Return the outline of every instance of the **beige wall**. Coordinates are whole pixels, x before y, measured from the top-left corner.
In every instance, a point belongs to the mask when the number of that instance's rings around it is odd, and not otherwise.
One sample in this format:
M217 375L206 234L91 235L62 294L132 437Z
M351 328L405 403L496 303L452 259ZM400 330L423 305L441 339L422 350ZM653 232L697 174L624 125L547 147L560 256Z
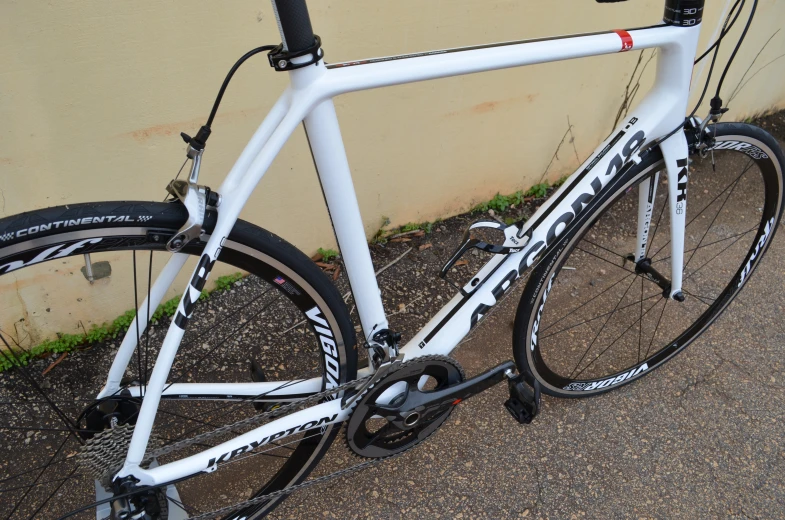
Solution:
M235 59L252 47L280 41L268 0L199 1L183 2L86 0L49 2L1 0L0 15L0 216L57 204L117 198L159 200L184 158L179 131L194 132L204 121L220 82ZM573 170L610 131L628 84L635 85L651 51L644 51L638 72L630 82L640 52L549 64L351 94L335 100L368 234L374 234L384 214L396 224L450 216L500 192L508 193L538 182L543 175L552 180ZM312 20L330 62L507 40L648 25L660 21L663 0L635 0L622 4L600 5L588 0L401 0L395 1L310 0ZM335 244L302 131L298 131L286 146L244 210L244 218L275 231L308 252ZM216 187L286 83L287 75L273 72L262 55L248 62L235 77L219 112L204 163L202 181ZM757 19L726 82L726 99L764 43L774 35L746 75L751 79L732 102L727 120L785 106L785 59L769 63L785 52L785 11L785 1L761 0ZM708 0L701 49L710 40L728 0ZM651 61L640 83L642 95L655 67ZM726 57L733 45L727 43L720 57Z

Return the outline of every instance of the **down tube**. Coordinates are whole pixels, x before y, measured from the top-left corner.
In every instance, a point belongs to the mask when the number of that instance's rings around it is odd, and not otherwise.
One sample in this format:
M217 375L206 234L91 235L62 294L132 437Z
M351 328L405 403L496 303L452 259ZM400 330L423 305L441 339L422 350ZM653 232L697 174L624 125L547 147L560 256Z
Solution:
M470 291L464 288L464 294L457 294L402 350L407 359L424 355L437 354L447 355L491 309L534 262L538 258L543 256L594 198L604 188L632 161L638 161L637 152L661 121L652 110L641 110L638 115L623 122L566 183L563 187L551 196L552 203L546 203L531 217L523 231L528 240L522 250L506 256L475 290ZM654 103L642 103L642 108L658 102L655 97L650 99Z

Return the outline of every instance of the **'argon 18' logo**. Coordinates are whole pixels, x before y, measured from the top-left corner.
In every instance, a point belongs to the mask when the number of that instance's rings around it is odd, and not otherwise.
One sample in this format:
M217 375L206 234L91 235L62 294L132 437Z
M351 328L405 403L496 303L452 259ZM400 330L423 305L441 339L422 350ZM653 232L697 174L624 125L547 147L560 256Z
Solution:
M554 244L556 240L601 191L604 185L602 179L606 179L605 184L611 179L621 172L632 156L645 141L645 132L641 130L630 137L622 149L621 153L614 156L610 161L605 172L597 175L589 184L589 189L582 193L578 193L565 211L554 220L543 239L531 245L517 268L507 273L492 291L494 300L491 304L481 303L473 310L470 320L470 328L474 327L480 320L512 285L515 280L531 265L536 257L550 245ZM605 149L610 150L612 145L625 134L623 130ZM628 127L636 123L638 118L631 118ZM588 166L584 173L588 173L596 162ZM594 159L598 161L606 151L604 151ZM421 341L420 348L425 347Z

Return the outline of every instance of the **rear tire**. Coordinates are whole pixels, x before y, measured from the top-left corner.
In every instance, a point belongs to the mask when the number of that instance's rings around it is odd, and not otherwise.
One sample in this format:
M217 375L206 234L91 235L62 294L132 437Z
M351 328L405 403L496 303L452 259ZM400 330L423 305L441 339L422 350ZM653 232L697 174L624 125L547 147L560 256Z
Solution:
M323 389L328 382L340 384L356 379L357 360L355 332L345 305L336 288L308 257L278 236L240 220L224 244L217 262L250 273L233 292L249 297L247 305L236 306L237 320L220 317L231 305L228 294L220 291L204 305L210 330L198 330L196 345L183 354L185 340L178 355L200 363L176 359L171 378L181 366L183 381L198 380L202 368L221 381L250 380L247 359L272 359L266 365L280 380L323 376ZM17 489L3 495L0 517L57 517L94 501L93 481L76 473L75 457L44 467L42 463L55 461L81 447L64 428L57 412L38 405L49 398L74 422L99 389L112 358L108 340L87 350L76 349L45 377L41 372L54 360L29 357L28 364L0 372L0 430L9 442L23 446L19 451L1 450L0 489ZM90 291L99 290L98 285L114 283L121 290L117 270L94 286L81 279L78 269L83 254L89 253L94 265L104 257L119 266L118 256L134 256L134 281L139 305L146 295L148 251L151 265L161 265L152 258L168 257L164 244L185 222L188 214L180 203L126 202L103 202L55 207L0 219L0 286L6 295L19 290L19 280L34 280L32 285L54 299L55 287L45 287L45 280L59 279L65 270ZM273 459L261 456L236 466L246 478L238 479L231 468L223 479L230 491L218 490L218 484L196 484L195 499L213 494L233 503L301 483L319 462L340 430L339 423L286 438L293 443ZM241 405L225 418L212 407L215 401L175 401L171 413L188 414L189 421L233 421L255 412L250 404ZM335 356L325 351L304 312L317 307L333 333L336 345ZM283 496L236 513L230 517L260 518L284 500ZM51 311L78 312L74 295L62 294L62 306L51 305ZM133 358L126 375L143 380L150 372ZM0 341L0 361L19 358L28 347L16 347L12 354ZM42 464L42 475L30 486L29 472L20 475L20 468ZM198 258L206 242L197 240L181 251ZM26 319L31 322L50 315L50 308L31 309ZM179 421L172 415L178 434L201 423ZM0 333L9 345L20 339L9 335L7 323ZM197 509L210 511L230 504L216 501ZM197 306L189 331L202 327ZM56 489L37 482L62 482L62 477L70 477ZM157 341L170 320L165 318L161 331L150 332ZM279 355L274 343L279 339L286 349ZM250 496L235 488L255 486ZM26 277L26 273L39 270L43 278ZM81 322L86 332L90 327L89 316ZM144 272L136 273L137 256ZM250 474L258 469L257 484ZM134 309L134 300L129 298L127 306ZM302 366L308 373L294 373ZM176 438L175 432L161 437ZM261 463L272 461L267 469Z

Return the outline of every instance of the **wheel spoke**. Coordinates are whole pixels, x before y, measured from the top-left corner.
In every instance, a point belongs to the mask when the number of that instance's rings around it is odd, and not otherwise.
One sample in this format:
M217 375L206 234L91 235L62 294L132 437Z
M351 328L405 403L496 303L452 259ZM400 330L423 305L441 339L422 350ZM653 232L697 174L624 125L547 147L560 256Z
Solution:
M583 241L588 243L613 255L619 257L625 264L627 259L626 255L613 251L605 247L599 245L589 240L584 237ZM632 272L631 270L624 268L624 266L616 266ZM603 260L606 259L598 257ZM589 253L586 250L585 252Z
M594 337L591 342L589 346L586 350L583 355L579 360L575 367L570 374L569 378L573 378L572 374L577 370L583 360L591 349L594 344L598 338L604 330L606 325L613 316L626 295L634 283L635 278L633 278L619 301L616 305L613 310L603 324L600 330Z
M621 269L630 273L635 274L634 270L627 269L626 267L615 264L611 261L591 252L588 251L576 245L576 249L605 262L617 268ZM625 257L619 256L623 259Z
M62 428L54 428L36 427L16 426L4 425L0 425L0 430L7 430L30 431L46 431L69 432L70 434L71 430L70 429ZM80 429L79 431L83 433L99 433L93 430Z
M147 307L146 320L147 326L145 330L145 338L144 361L143 365L144 369L144 373L142 377L142 395L144 395L144 383L148 380L149 368L148 360L150 349L149 342L150 338L151 318L151 294L152 276L153 254L152 249L149 253L148 274Z
M640 357L642 336L642 332L643 302L643 279L641 276L641 289L640 312L639 330L638 341L638 350L637 354L636 363L640 362Z
M537 335L543 339L560 334L562 333L599 319L615 312L612 310L570 326L564 328L550 334L542 336ZM618 308L618 311L640 304L651 299L661 297L661 293L657 293L643 299L643 300L633 302Z
M736 183L749 169L753 164L751 160L746 168L741 172L738 177L727 186L716 196L697 214L685 224L685 229L708 209L723 193L729 189L731 185ZM649 258L653 261L656 256L666 247L670 244L671 240L669 240L661 247Z
M629 274L618 280L608 287L590 299L586 302L580 305L563 316L547 327L541 330L540 333L543 333L549 330L566 318L572 315L617 285L627 279L634 275L634 274Z
M699 247L693 248L685 251L685 254L690 253L699 249L703 249L734 238L741 237L752 232L758 230L758 225L748 230L737 234L736 234L705 244L704 244ZM663 262L668 260L672 257L667 256L653 261L652 260L652 264Z
M4 335L0 332L0 337L5 347L5 351L0 345L0 353L12 366L17 365L16 367L21 373L23 377L44 399L53 411L65 425L71 434L83 445L83 441L77 432L78 426L69 419L67 415L55 404L51 400L38 383L28 372L27 368L24 366L6 340Z
M140 380L140 390L142 397L144 394L144 383L145 385L144 375L142 369L142 345L140 339L140 327L139 323L141 318L138 311L138 290L137 271L136 250L134 249L132 254L133 260L133 273L134 295L134 310L135 322L136 342L135 355L137 363L137 373Z
M685 268L687 267L694 256L697 250L701 245L706 236L727 202L735 190L738 185L739 178L733 184L732 189L728 193L723 202L706 229L700 239L697 246L688 259L684 264Z
M218 349L224 345L228 340L228 339L247 326L252 320L260 315L268 309L271 305L279 300L282 294L278 293L274 299L261 309L251 316L251 318L241 324L236 328L227 333L222 340L206 353L181 371L179 375L174 378L164 389L165 391L178 381L185 375L201 364ZM256 301L273 289L271 288L262 293L260 296L253 301Z
M73 459L71 457L67 457L44 465L28 469L7 477L0 479L0 484L1 484L39 470L40 469L44 469L67 462L71 461Z
M189 507L181 501L175 499L167 494L166 498L169 502L173 503L183 511L187 513L189 517L192 517L200 513L199 512Z
M742 239L738 238L725 247L718 253L699 267L690 273L689 275L685 276L683 282L689 279L692 277L704 267L710 263L721 255L731 247L740 241Z
M686 294L695 298L702 303L708 307L712 307L711 306L715 300L708 297L700 296L699 296L683 288L682 289ZM706 300L711 300L711 302L707 303Z
M0 489L0 494L8 493L10 492L37 486L41 486L54 483L58 483L66 481L71 478L81 477L83 475L73 475L73 471L66 477L60 477L53 479L40 482L34 485L20 485L8 488Z
M660 325L662 317L667 306L670 300L669 298L664 298L665 302L659 316L657 321L650 341L645 354L644 353L644 358L648 358L649 352L653 343Z
M574 376L577 377L594 364L594 362L607 352L611 347L633 327L634 327L636 323L640 323L643 319L659 302L659 300L651 306L640 316L638 320L629 325L620 335L615 338L613 342L609 345L597 356L585 367L579 372Z
M65 483L72 478L73 478L74 474L78 468L78 466L74 466L74 467L66 478L61 481L43 502L34 512L30 515L29 520L35 519L41 510L58 492Z
M31 485L25 492L24 494L15 505L12 511L9 513L8 517L10 519L24 501L32 489L40 479L63 448L70 437L66 435L62 442L49 460L49 462L44 466L43 466Z

